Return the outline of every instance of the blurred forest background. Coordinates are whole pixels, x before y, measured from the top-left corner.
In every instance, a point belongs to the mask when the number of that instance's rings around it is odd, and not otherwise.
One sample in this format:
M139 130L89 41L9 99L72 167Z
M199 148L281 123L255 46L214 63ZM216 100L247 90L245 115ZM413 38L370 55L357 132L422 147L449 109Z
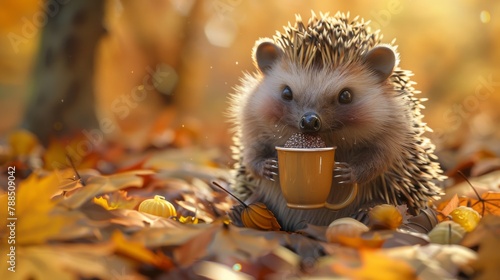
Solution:
M401 68L413 71L418 90L428 99L425 120L436 132L432 135L445 165L451 166L456 158L483 149L499 154L500 86L500 2L495 0L482 1L468 0L421 1L409 0L302 1L200 0L127 0L89 1L88 6L102 6L103 12L93 11L87 20L102 21L105 29L96 41L91 75L82 94L90 96L92 110L87 110L85 102L70 102L71 90L60 97L57 83L65 84L79 69L57 66L60 79L51 76L54 70L44 68L43 60L54 60L69 53L52 53L50 57L40 51L59 36L70 36L72 31L85 38L84 31L77 29L64 30L50 29L51 34L44 34L52 20L58 19L63 28L67 8L88 1L78 0L23 1L3 0L0 15L0 134L2 139L18 126L31 126L41 132L44 143L52 136L85 129L92 135L93 115L101 127L96 127L103 137L135 151L152 148L199 146L218 149L228 155L231 138L225 115L228 97L244 71L254 71L250 53L256 39L272 36L299 13L305 20L313 11L322 12L350 11L351 17L358 15L372 22L371 27L381 30L387 44L395 38L401 57ZM70 56L89 55L93 48L92 40L70 44ZM70 115L82 110L85 123L71 128ZM39 101L37 88L43 83L47 100Z

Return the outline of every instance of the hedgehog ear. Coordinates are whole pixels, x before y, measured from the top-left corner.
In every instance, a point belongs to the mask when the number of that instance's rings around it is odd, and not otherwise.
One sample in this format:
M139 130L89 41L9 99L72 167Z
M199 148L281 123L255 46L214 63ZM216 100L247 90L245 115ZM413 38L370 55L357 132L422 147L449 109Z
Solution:
M391 75L396 63L396 55L394 51L390 48L386 46L377 46L372 49L366 53L362 61L369 66L368 67L374 71L381 82L387 79Z
M283 51L269 39L266 39L257 41L255 46L253 50L253 57L254 61L259 69L265 74L270 70L276 60L282 55Z

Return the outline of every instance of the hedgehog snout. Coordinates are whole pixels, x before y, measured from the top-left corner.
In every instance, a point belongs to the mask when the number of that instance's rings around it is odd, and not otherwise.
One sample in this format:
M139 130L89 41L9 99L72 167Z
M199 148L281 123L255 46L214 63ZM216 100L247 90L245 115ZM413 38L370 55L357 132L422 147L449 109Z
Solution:
M299 122L299 127L302 133L303 132L307 133L318 132L321 128L321 120L319 116L319 115L314 112L306 112L301 118Z

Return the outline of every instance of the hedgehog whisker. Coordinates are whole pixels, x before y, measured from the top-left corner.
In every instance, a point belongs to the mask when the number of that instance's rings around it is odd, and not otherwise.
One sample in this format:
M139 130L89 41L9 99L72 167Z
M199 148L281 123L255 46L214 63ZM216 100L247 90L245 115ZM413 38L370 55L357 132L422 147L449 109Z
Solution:
M276 125L274 126L277 127L276 133L277 132L279 138L283 137L285 133L284 132L285 128L289 125L287 123L282 121L284 117L281 117L278 121Z

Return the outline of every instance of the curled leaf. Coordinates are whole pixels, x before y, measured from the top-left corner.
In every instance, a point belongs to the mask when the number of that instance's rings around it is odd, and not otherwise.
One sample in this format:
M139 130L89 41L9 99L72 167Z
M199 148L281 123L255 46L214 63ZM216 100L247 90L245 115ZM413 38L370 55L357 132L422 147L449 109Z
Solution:
M241 215L241 219L244 226L247 227L262 230L267 230L276 231L282 229L275 217L273 213L268 209L264 203L257 202L251 204L242 211Z

